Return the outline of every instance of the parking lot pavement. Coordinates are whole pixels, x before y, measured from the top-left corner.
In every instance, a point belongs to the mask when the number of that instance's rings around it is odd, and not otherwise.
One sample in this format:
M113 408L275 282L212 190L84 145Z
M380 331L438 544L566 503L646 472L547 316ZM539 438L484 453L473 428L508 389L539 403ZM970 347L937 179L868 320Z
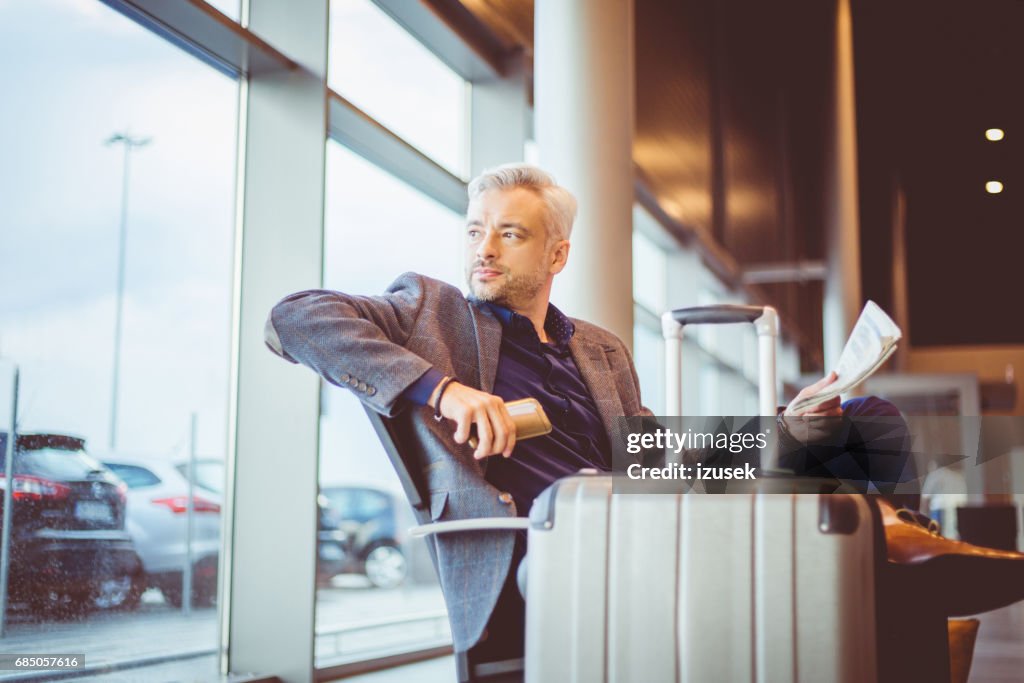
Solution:
M7 635L0 642L0 653L25 653L38 654L83 653L88 666L120 666L133 661L165 659L169 656L193 657L178 665L184 670L194 670L216 660L213 656L196 657L200 652L214 653L217 645L217 608L197 608L188 617L165 603L157 590L150 590L145 594L138 610L126 613L92 614L72 620L41 620L21 611L11 611L8 616ZM395 647L425 639L431 642L448 638L446 618L436 616L445 608L437 585L406 585L393 589L375 589L362 577L337 577L333 586L317 590L317 663L323 665L365 656L382 647ZM153 680L137 669L94 677L106 681ZM402 625L402 615L418 616L421 621ZM159 666L161 671L174 670L173 662ZM3 671L0 681L11 680L15 675Z
M217 624L216 609L195 609L189 617L183 616L180 611L167 606L157 591L149 591L137 611L124 613L94 614L71 620L40 620L23 613L13 612L9 615L7 633L0 643L0 652L35 654L85 654L86 666L110 666L130 661L159 658L172 654L185 656L204 651L214 651L216 646ZM11 678L12 674L5 672L0 681Z
M438 585L408 585L389 590L374 589L361 576L335 578L335 588L320 590L317 597L316 638L315 646L316 666L323 667L382 656L404 650L427 648L451 643L451 637L442 595Z

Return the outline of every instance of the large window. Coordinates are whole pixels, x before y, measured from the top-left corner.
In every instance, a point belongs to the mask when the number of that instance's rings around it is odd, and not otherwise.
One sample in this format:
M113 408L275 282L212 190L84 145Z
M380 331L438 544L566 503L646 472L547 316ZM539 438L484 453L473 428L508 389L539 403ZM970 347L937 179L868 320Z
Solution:
M321 401L320 487L336 523L346 538L345 557L336 577L323 576L317 595L316 666L322 667L450 642L444 603L424 541L407 538L406 531L415 521L391 466L358 400L350 393L325 383ZM335 142L328 142L327 158L324 287L359 294L380 294L402 272L413 271L462 286L461 252L463 217L410 188Z
M0 56L4 97L0 120L5 142L0 164L3 248L0 252L0 358L21 369L18 433L47 433L55 436L19 438L14 470L28 477L16 490L42 478L38 500L54 499L46 518L35 520L19 495L14 496L6 652L64 652L71 639L89 648L89 663L117 665L133 658L213 651L217 648L216 595L221 498L211 491L196 497L192 542L186 538L187 481L175 467L194 455L223 463L227 440L228 375L238 84L97 1L0 2ZM58 529L88 529L105 541L72 556L56 557L29 531L37 521ZM182 613L182 576L191 556L196 599L190 616ZM51 461L89 463L84 470L44 467L43 454ZM217 666L213 654L203 659L201 678L212 675ZM124 482L102 463L121 464ZM0 392L10 393L9 375L4 373ZM81 481L92 482L86 493L79 493Z
M385 126L459 177L466 178L468 171L468 126L469 86L462 78L369 0L330 0L330 21L329 86Z
M666 310L683 307L747 302L748 298L744 292L731 290L719 280L694 251L668 247L673 241L650 212L637 205L634 209L633 261L634 331L634 356L645 404L657 414L665 408L665 345L661 334L660 315ZM682 365L683 415L754 415L758 413L758 362L757 337L752 326L744 323L729 325L703 325L686 328L683 342ZM779 341L777 374L780 381L792 381L798 374L798 356L790 343Z
M632 240L633 270L633 296L635 305L634 344L634 360L641 387L641 394L644 404L657 415L663 414L665 403L664 355L665 346L661 331L660 316L666 310L667 270L667 257L665 251L647 236L646 232L660 230L651 215L636 205L633 212L635 229Z

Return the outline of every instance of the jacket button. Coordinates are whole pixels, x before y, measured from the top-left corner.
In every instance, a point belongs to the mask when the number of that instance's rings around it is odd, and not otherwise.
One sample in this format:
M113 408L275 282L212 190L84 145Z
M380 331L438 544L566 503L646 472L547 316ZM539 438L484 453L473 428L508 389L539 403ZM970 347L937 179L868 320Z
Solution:
M498 500L503 504L507 505L512 503L513 498L509 492L503 492L498 495Z
M346 373L345 373L340 376L341 381L346 383L350 380L350 375Z
M364 392L367 390L367 385L363 382L359 382L357 387L359 391Z
M359 382L357 378L353 377L351 377L348 381L349 385L353 387L357 386Z
M376 388L371 386L367 388L367 394L371 396L375 394L376 392Z

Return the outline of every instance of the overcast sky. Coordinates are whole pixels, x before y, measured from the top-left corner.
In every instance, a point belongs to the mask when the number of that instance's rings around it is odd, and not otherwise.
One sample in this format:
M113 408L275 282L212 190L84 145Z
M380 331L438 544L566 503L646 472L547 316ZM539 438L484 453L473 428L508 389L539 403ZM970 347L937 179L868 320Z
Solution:
M0 110L0 236L0 393L8 394L11 363L21 367L20 425L23 430L52 430L82 434L96 453L106 450L110 417L117 259L123 163L122 147L103 144L113 133L128 130L153 142L132 153L117 450L133 454L184 455L191 412L199 414L198 450L202 455L223 456L226 443L238 84L95 0L0 0L0 91L5 95ZM325 286L363 293L378 293L400 272L414 269L459 283L460 217L391 178L332 142L328 145ZM459 80L366 0L341 0L332 7L331 85L458 173L464 160L465 89ZM327 393L324 454L341 451L358 458L376 443L357 404L336 389ZM344 454L325 460L325 481L353 476L353 469ZM387 465L362 473L372 479L387 475ZM364 432L351 447L351 430ZM224 0L215 4L223 8L237 4Z

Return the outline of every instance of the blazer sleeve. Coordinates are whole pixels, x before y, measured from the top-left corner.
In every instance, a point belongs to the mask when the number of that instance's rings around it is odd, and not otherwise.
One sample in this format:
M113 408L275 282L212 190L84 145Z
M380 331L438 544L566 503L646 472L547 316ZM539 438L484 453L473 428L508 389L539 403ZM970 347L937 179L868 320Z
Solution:
M421 276L407 272L400 277L380 296L360 296L319 289L302 291L285 297L272 308L265 326L265 342L272 352L290 362L306 365L331 384L352 390L362 402L382 414L392 417L406 405L400 398L404 391L432 368L430 363L404 347L413 333L427 297L428 281Z

